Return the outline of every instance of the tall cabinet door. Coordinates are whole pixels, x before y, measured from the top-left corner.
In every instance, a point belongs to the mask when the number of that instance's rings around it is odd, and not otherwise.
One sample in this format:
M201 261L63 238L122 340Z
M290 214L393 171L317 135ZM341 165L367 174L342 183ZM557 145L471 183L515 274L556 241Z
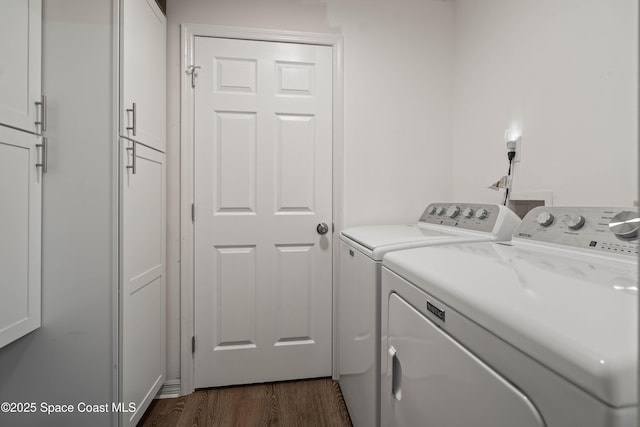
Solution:
M122 83L121 135L140 142L164 152L165 148L165 84L166 64L165 60L166 40L166 19L154 0L127 0L122 2L122 40L121 44L122 58L121 85Z
M41 130L36 123L40 120L37 113L38 107L35 103L40 101L41 95L41 40L42 0L0 0L0 7L0 69L0 124L38 134Z
M41 211L42 172L36 164L40 163L39 136L0 126L0 348L34 330L40 326L41 320L40 302L41 298Z
M165 286L165 154L123 138L121 143L122 161L121 184L121 256L122 286L121 291L122 353L121 375L122 387L122 402L135 403L136 411L123 414L122 425L127 426L136 424L164 382L165 376L165 342L166 332Z

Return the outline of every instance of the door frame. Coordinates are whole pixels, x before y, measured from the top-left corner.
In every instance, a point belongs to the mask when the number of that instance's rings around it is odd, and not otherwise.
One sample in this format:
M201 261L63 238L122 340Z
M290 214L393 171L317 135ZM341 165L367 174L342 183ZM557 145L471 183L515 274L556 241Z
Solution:
M343 43L341 35L226 26L193 24L181 24L181 72L180 163L180 292L180 384L181 395L185 395L194 392L194 368L192 346L195 325L194 318L194 227L191 208L194 198L194 93L191 86L192 80L188 67L194 64L195 37L207 37L319 45L331 47L333 53L332 128L332 168L333 230L341 230L343 222L343 179L344 175L343 136L344 128L343 115ZM332 250L332 305L332 377L337 380L338 373L337 360L338 355L337 330L337 294L336 290L339 253L339 246L335 241L335 234Z

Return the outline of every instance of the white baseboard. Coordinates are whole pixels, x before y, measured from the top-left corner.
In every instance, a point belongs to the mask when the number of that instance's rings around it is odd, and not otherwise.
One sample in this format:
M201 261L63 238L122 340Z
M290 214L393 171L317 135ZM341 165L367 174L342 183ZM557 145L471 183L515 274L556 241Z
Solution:
M181 384L179 379L174 380L170 380L165 382L160 389L157 394L155 398L157 399L174 398L181 396Z

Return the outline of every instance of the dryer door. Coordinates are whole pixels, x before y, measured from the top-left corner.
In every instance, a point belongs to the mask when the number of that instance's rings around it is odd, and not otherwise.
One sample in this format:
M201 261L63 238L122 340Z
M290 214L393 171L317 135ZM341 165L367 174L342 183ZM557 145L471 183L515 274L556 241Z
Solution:
M382 382L382 399L390 399L388 420L382 420L382 425L395 426L465 427L542 427L546 425L530 400L497 373L450 337L422 314L394 293L389 299L388 324L388 347L389 353L387 370L390 374Z

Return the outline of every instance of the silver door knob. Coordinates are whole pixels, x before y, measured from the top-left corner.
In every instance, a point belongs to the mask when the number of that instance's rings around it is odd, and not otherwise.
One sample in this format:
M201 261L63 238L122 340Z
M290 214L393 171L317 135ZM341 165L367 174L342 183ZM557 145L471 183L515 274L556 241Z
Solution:
M319 234L323 235L327 233L329 229L328 225L326 223L322 222L317 225L316 229L318 233Z

